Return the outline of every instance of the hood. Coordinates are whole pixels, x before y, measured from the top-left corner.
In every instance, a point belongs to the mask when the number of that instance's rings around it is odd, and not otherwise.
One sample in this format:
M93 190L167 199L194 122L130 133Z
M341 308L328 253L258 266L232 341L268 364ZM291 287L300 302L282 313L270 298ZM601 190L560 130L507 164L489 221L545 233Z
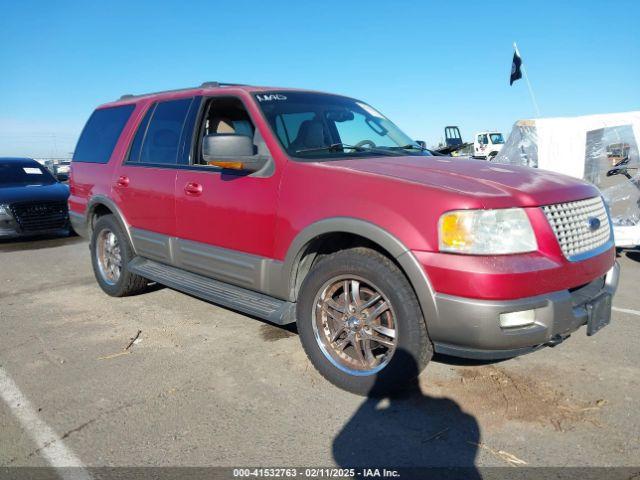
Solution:
M402 157L362 158L326 162L330 167L390 177L443 190L454 191L460 194L473 197L481 201L486 208L530 207L577 200L600 195L599 191L591 184L574 178L548 171L525 167L491 163L481 160L474 160L457 157L437 157L403 156Z
M66 184L58 183L47 185L13 186L0 187L0 204L5 204L17 202L32 201L66 201L69 196L69 188Z

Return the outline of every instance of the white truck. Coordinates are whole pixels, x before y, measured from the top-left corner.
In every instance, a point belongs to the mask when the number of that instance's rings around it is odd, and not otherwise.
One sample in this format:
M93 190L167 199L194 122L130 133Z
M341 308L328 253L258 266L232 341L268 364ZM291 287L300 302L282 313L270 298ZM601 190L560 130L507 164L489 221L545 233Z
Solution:
M491 161L495 158L502 148L505 142L502 133L495 131L485 131L483 132L477 132L474 137L473 158L483 159Z

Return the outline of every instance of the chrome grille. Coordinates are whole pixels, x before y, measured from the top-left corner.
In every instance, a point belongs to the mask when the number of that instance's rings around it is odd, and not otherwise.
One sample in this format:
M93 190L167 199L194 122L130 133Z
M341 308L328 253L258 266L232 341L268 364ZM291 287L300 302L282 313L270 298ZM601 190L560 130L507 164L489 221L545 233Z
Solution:
M609 217L601 196L588 199L566 203L543 206L543 210L555 234L564 255L570 260L575 260L605 245L610 239L611 235ZM599 228L594 227L599 221Z

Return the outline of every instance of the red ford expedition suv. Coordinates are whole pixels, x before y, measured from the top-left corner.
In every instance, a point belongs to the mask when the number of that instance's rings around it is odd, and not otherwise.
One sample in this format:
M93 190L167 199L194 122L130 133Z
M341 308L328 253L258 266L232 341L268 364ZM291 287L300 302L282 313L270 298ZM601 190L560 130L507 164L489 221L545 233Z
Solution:
M69 205L73 229L89 237L95 279L107 294L118 297L139 293L152 281L280 325L296 321L301 343L317 370L336 386L361 394L394 389L417 375L435 353L482 359L508 358L560 342L584 324L589 336L608 323L619 274L608 212L597 188L582 181L540 170L431 155L378 111L362 101L336 95L299 90L256 87L208 82L199 87L120 98L95 110L81 134L72 163Z

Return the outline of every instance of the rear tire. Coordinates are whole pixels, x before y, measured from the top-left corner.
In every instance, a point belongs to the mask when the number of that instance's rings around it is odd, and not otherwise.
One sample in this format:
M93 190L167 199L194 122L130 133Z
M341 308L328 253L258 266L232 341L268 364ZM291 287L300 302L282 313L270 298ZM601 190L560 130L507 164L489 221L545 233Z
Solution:
M322 259L311 270L301 286L297 306L297 323L300 340L307 355L319 373L336 386L359 395L380 396L408 387L426 366L433 355L433 347L427 333L425 322L414 291L402 271L387 257L371 249L359 247L334 253Z
M149 280L127 270L127 265L135 256L132 248L120 224L113 215L102 215L97 221L93 229L90 246L92 264L96 280L104 292L111 296L118 297L130 296L144 292L147 288Z

